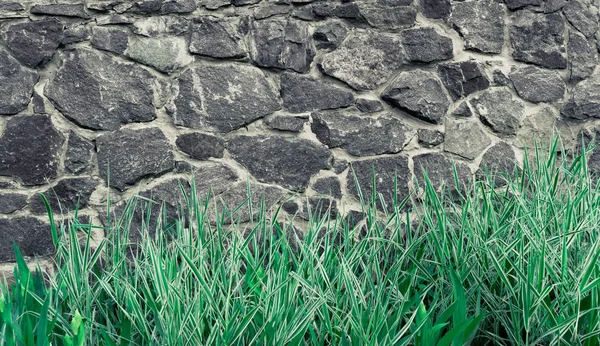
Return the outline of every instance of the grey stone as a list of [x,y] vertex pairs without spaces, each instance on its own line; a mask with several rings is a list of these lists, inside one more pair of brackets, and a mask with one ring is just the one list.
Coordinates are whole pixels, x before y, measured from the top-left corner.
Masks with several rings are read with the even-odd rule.
[[194,170],[194,182],[198,200],[204,200],[208,196],[215,196],[220,194],[227,190],[234,184],[240,181],[238,176],[232,168],[224,164],[211,162],[199,167]]
[[575,138],[575,134],[570,123],[564,120],[559,118],[558,113],[554,108],[547,106],[539,111],[527,117],[523,122],[522,126],[519,130],[513,144],[518,147],[523,148],[533,149],[537,146],[541,148],[547,148],[551,145],[555,135],[559,135],[564,144],[567,148],[573,144]]
[[296,20],[279,18],[256,21],[252,22],[251,38],[251,58],[258,66],[267,67],[273,67],[283,69],[290,69],[297,72],[306,73],[310,70],[310,66],[315,55],[315,49],[312,37],[309,33],[309,28],[307,24]]
[[596,47],[588,42],[588,40],[580,33],[573,30],[569,30],[569,40],[567,45],[568,61],[569,81],[574,82],[578,82],[589,77],[593,72],[598,62],[598,53]]
[[512,13],[512,23],[509,30],[511,43],[513,50],[512,56],[515,60],[526,62],[553,69],[563,69],[567,67],[567,62],[565,54],[564,34],[565,28],[565,20],[557,13],[547,14],[530,12],[526,10],[523,10]]
[[[237,182],[220,194],[215,196],[218,206],[218,215],[225,214],[224,223],[227,224],[232,223],[249,222],[251,219],[249,203],[252,205],[252,217],[255,221],[260,213],[261,205],[264,199],[265,210],[267,215],[271,215],[275,208],[284,201],[287,194],[283,189],[276,187],[262,184],[250,183],[250,200],[247,192],[248,184],[245,182]],[[214,208],[214,204],[210,204],[208,214],[211,222],[216,223],[216,212]],[[234,212],[239,206],[243,207]]]
[[380,101],[361,98],[359,98],[358,100],[357,98],[355,105],[358,110],[364,113],[373,113],[381,111],[384,109],[382,104]]
[[53,125],[50,117],[43,115],[20,115],[9,118],[0,141],[0,175],[20,178],[23,185],[40,185],[54,179],[58,176],[60,151],[64,141],[64,137]]
[[320,49],[334,49],[340,46],[343,41],[347,35],[349,31],[347,26],[341,21],[329,21],[317,27],[316,28],[313,34],[313,38],[315,42],[316,47]]
[[127,49],[129,37],[129,33],[127,30],[120,27],[107,27],[95,26],[92,30],[91,42],[92,46],[98,49],[116,53],[119,54],[123,54]]
[[361,16],[366,20],[368,24],[375,28],[391,31],[413,26],[415,24],[417,12],[416,8],[411,6],[384,6],[377,3],[360,3],[359,7]]
[[90,170],[92,157],[95,147],[94,143],[71,130],[69,134],[66,153],[64,163],[65,168],[69,173],[77,174],[88,171]]
[[360,10],[357,4],[353,2],[349,2],[341,3],[334,1],[321,1],[312,5],[312,7],[314,14],[320,17],[335,17],[347,19],[352,20],[360,20],[361,18]]
[[283,73],[280,79],[281,92],[284,107],[292,113],[299,113],[317,110],[334,109],[351,106],[354,102],[354,97],[351,92],[334,86],[321,80],[292,73]]
[[240,128],[281,108],[277,93],[267,80],[263,72],[258,68],[245,65],[221,65],[217,66],[200,66],[185,70],[178,80],[178,88],[174,101],[172,114],[176,125],[197,129],[212,130],[227,132]]
[[349,163],[349,162],[345,160],[336,158],[334,156],[334,160],[332,168],[336,174],[339,174],[346,170],[347,167],[348,169]]
[[444,117],[451,103],[444,91],[442,85],[436,77],[432,73],[420,70],[403,72],[382,92],[381,98],[391,105],[405,111],[411,115],[430,123],[439,124]]
[[33,107],[33,113],[36,114],[44,114],[46,113],[45,108],[45,106],[43,98],[36,92],[34,92],[33,95],[32,99]]
[[283,204],[282,208],[288,213],[294,216],[302,219],[308,221],[312,219],[314,220],[329,219],[335,219],[338,214],[337,201],[327,197],[319,196],[321,197],[317,197],[295,198]]
[[448,119],[445,122],[445,135],[444,150],[451,153],[455,154],[470,160],[473,160],[481,154],[485,148],[491,144],[491,141],[479,124],[474,121],[463,121]]
[[162,14],[184,14],[191,13],[195,11],[197,7],[196,0],[165,0],[161,7],[160,12]]
[[86,19],[90,19],[91,17],[86,11],[83,3],[77,3],[75,4],[59,4],[37,5],[33,6],[30,11],[33,14],[58,16],[75,17]]
[[227,148],[233,159],[243,165],[258,180],[265,183],[274,183],[294,191],[304,191],[308,185],[310,178],[321,170],[330,168],[331,154],[329,150],[308,140],[300,139],[290,139],[277,136],[260,137],[256,136],[238,136],[231,139],[228,143]]
[[470,102],[478,114],[482,122],[490,127],[495,132],[505,135],[515,135],[520,127],[520,123],[524,114],[524,105],[519,101],[514,99],[512,94],[508,88],[504,87],[495,87],[484,91],[483,93],[473,98]]
[[153,101],[153,90],[152,85],[156,79],[149,72],[135,65],[118,62],[106,54],[86,49],[77,49],[62,54],[62,64],[45,88],[44,94],[63,115],[80,126],[91,129],[112,130],[118,129],[123,124],[134,122],[147,122],[156,118],[156,113]]
[[[53,213],[60,214],[65,214],[70,211],[81,210],[86,208],[90,199],[91,195],[100,183],[100,179],[94,178],[81,177],[79,178],[69,178],[60,180],[55,186],[45,191],[41,192],[47,199]],[[47,214],[46,208],[41,198],[37,194],[31,198],[29,207],[33,214]]]
[[27,70],[21,66],[17,60],[11,56],[7,50],[0,48],[0,84],[2,87],[0,90],[0,114],[7,115],[16,114],[26,109],[29,104],[34,91],[34,87],[40,77],[36,72]]
[[575,0],[571,0],[564,6],[562,10],[567,20],[578,30],[588,38],[591,38],[598,30],[598,16],[591,11],[588,7],[584,5],[579,1]]
[[459,186],[461,189],[469,183],[471,178],[471,172],[467,165],[460,162],[451,160],[442,154],[438,153],[425,153],[413,157],[415,176],[420,187],[424,189],[425,183],[424,175],[426,174],[433,187],[438,190],[444,187],[454,196],[458,192],[455,181],[454,166],[456,169],[456,175],[458,179]]
[[330,196],[336,198],[342,198],[341,183],[337,177],[330,176],[326,177],[320,178],[315,181],[311,187],[313,190],[321,194]]
[[482,1],[460,2],[453,2],[452,9],[452,13],[450,17],[450,21],[465,41],[465,49],[486,53],[501,54],[504,43],[504,10],[502,5],[492,0],[484,0]]
[[9,214],[19,210],[23,209],[27,203],[27,196],[22,194],[16,193],[0,193],[0,214]]
[[478,63],[471,61],[464,61],[466,62],[461,62],[438,65],[438,73],[442,82],[448,91],[453,100],[457,100],[465,97],[475,92],[488,88],[490,84],[484,72]]
[[314,13],[312,5],[308,5],[306,6],[294,6],[291,13],[292,17],[303,20],[307,21],[311,21],[316,20],[321,18],[317,18],[316,14]]
[[[113,13],[108,15],[98,16],[95,19],[98,26],[104,25],[121,24],[134,24],[134,22],[138,22],[128,16],[123,15],[121,14]],[[141,18],[140,21],[142,20]]]
[[555,12],[560,10],[567,4],[568,0],[545,0],[544,13],[550,13]]
[[254,10],[253,13],[254,18],[259,20],[267,18],[278,15],[282,15],[290,13],[292,9],[289,5],[283,4],[279,4],[267,4],[264,6],[259,7]]
[[171,73],[193,62],[193,58],[187,53],[187,45],[185,39],[180,37],[160,37],[152,38],[132,35],[129,36],[127,49],[124,53],[124,55],[136,61],[165,73]]
[[223,139],[212,135],[200,133],[186,133],[188,134],[183,134],[177,137],[176,142],[177,147],[183,152],[192,158],[200,160],[207,160],[212,157],[215,158],[222,158],[223,156],[225,145]]
[[486,176],[491,174],[493,177],[493,184],[497,187],[504,186],[510,179],[516,166],[516,157],[514,151],[510,145],[504,142],[499,142],[486,151],[482,158],[479,168],[476,173],[476,178],[479,180],[484,180]]
[[390,115],[384,115],[376,117],[347,115],[341,112],[324,112],[312,114],[313,121],[311,125],[312,131],[322,143],[331,148],[341,147],[351,155],[360,156],[367,156],[394,153],[398,153],[403,149],[414,134],[401,120]]
[[470,117],[474,114],[466,101],[459,104],[459,105],[452,113],[453,116],[463,118]]
[[96,138],[98,164],[101,176],[108,182],[110,173],[109,185],[123,191],[127,185],[133,185],[141,179],[150,176],[157,176],[173,169],[175,165],[174,155],[171,151],[171,147],[165,136],[160,129],[154,127],[137,130],[126,129],[102,134]]
[[562,99],[564,95],[566,87],[564,82],[557,72],[543,69],[533,66],[528,66],[516,70],[510,73],[510,78],[519,96],[525,100],[536,103],[545,102],[556,102]]
[[231,0],[201,0],[200,3],[205,7],[210,10],[214,10],[224,6],[228,6],[231,5]]
[[421,11],[425,17],[435,19],[442,19],[447,18],[450,14],[452,9],[450,0],[420,0]]
[[420,129],[417,131],[418,141],[423,147],[430,148],[438,146],[444,142],[445,136],[442,132],[436,130],[426,129]]
[[304,126],[308,120],[308,116],[295,116],[273,115],[275,116],[270,116],[264,119],[264,123],[269,127],[273,129],[281,131],[296,132],[300,132],[303,130]]
[[231,0],[232,4],[236,6],[239,6],[248,5],[260,3],[263,0]]
[[428,63],[438,61],[447,60],[453,58],[453,47],[452,40],[448,37],[440,35],[432,28],[416,28],[402,31],[401,35],[403,44],[408,57],[411,61]]
[[23,64],[30,67],[41,67],[50,61],[55,52],[62,40],[64,25],[55,19],[50,20],[45,20],[20,23],[9,26],[6,30],[6,45],[15,57]]
[[50,225],[30,216],[24,216],[22,217],[14,217],[6,219],[0,218],[0,247],[0,262],[15,261],[15,256],[13,244],[16,244],[23,256],[47,256],[53,254],[55,250],[52,239]]
[[509,86],[511,82],[507,75],[502,71],[500,70],[494,70],[493,73],[493,79],[494,85],[499,86]]
[[573,89],[566,104],[561,108],[561,115],[566,118],[572,119],[583,120],[591,118],[600,118],[600,74],[594,74],[588,78],[578,83]]
[[91,28],[81,23],[77,24],[73,24],[66,27],[63,33],[61,41],[61,45],[66,45],[73,44],[81,42],[89,41],[91,37]]
[[200,17],[193,20],[190,28],[191,34],[190,38],[189,51],[194,54],[209,56],[217,58],[240,58],[247,55],[247,49],[240,31],[240,23],[239,19],[217,19],[209,17]]
[[346,83],[356,90],[374,90],[383,84],[392,76],[394,72],[406,63],[406,56],[402,47],[402,41],[398,35],[377,33],[371,31],[355,30],[347,37],[339,48],[323,56],[319,66],[323,72]]
[[507,5],[508,8],[513,11],[527,6],[540,6],[543,4],[543,0],[504,0]]
[[141,18],[131,22],[126,16],[123,24],[128,24],[132,22],[132,31],[136,34],[148,37],[158,37],[162,35],[171,35],[180,36],[187,33],[190,26],[190,22],[186,17],[172,16],[160,16],[156,17],[151,17]]

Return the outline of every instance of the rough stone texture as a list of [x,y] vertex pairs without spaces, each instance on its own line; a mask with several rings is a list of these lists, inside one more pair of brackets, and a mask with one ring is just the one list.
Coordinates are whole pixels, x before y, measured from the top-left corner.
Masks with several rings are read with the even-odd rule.
[[417,131],[418,141],[423,147],[430,148],[437,146],[444,142],[445,137],[444,133],[436,130],[426,129],[420,129]]
[[65,156],[64,165],[66,170],[71,173],[76,174],[88,171],[92,163],[91,161],[95,145],[90,141],[71,130],[68,135],[67,150]]
[[382,104],[380,101],[360,98],[361,99],[357,99],[355,105],[358,110],[364,113],[373,113],[381,111],[384,109]]
[[9,26],[6,30],[6,44],[13,55],[16,58],[23,64],[29,67],[41,67],[49,62],[62,40],[64,25],[55,19],[37,21],[20,23]]
[[420,2],[422,12],[424,16],[429,18],[436,19],[440,19],[447,18],[450,14],[452,10],[451,1],[449,0],[419,0]]
[[484,0],[482,1],[458,2],[453,2],[450,21],[464,39],[466,49],[487,53],[493,53],[497,54],[502,52],[502,48],[504,44],[504,10],[502,5],[492,0]]
[[15,193],[0,193],[0,214],[9,214],[24,208],[27,203],[27,195]]
[[24,256],[45,256],[53,254],[55,250],[52,240],[50,225],[30,216],[22,216],[6,219],[0,218],[0,247],[0,262],[15,261],[15,256],[13,242],[17,245],[19,249]]
[[191,26],[191,32],[189,50],[191,53],[218,58],[240,58],[247,55],[247,49],[240,31],[240,23],[239,19],[217,19],[210,17],[200,17],[193,20]]
[[341,147],[351,155],[360,156],[368,156],[400,152],[414,135],[406,125],[399,119],[390,115],[385,115],[373,117],[348,115],[340,112],[323,112],[312,114],[313,121],[311,125],[312,131],[322,143],[331,148]]
[[296,132],[301,132],[308,120],[308,116],[294,116],[274,115],[264,119],[264,123],[269,127],[275,130],[283,131]]
[[487,147],[491,144],[491,140],[486,134],[478,123],[473,121],[463,121],[448,119],[445,122],[445,133],[444,150],[451,153],[458,155],[467,159],[472,160],[479,156],[483,151]]
[[238,136],[230,140],[227,145],[227,149],[235,160],[247,168],[250,173],[258,180],[265,183],[274,183],[295,191],[304,191],[308,185],[310,178],[321,170],[330,168],[331,154],[325,147],[319,146],[310,141],[302,139],[289,139],[277,136],[261,137],[257,136]]
[[375,28],[388,31],[393,31],[414,25],[416,21],[417,11],[415,7],[409,6],[396,6],[380,1],[378,2],[359,2],[359,8],[360,14],[368,24]]
[[57,177],[59,172],[59,152],[64,141],[64,136],[54,126],[49,116],[43,115],[20,115],[9,118],[0,140],[0,175],[20,178],[23,185],[40,185]]
[[[190,22],[187,18],[179,17],[161,16],[159,17],[149,17],[137,19],[135,21],[131,20],[127,17],[119,18],[121,17],[113,18],[111,24],[132,24],[131,29],[136,34],[148,37],[158,37],[164,35],[172,35],[179,36],[187,33],[190,26]],[[118,23],[114,23],[114,21],[118,21]]]
[[77,4],[56,4],[40,5],[36,5],[32,7],[30,12],[33,14],[44,15],[52,15],[70,17],[75,17],[79,18],[88,19],[92,17],[85,11],[84,4],[79,3]]
[[566,118],[582,120],[590,118],[600,118],[600,74],[594,74],[589,78],[579,83],[574,87],[568,100],[561,109],[561,115]]
[[554,69],[563,69],[567,67],[564,39],[565,23],[563,18],[557,13],[548,14],[536,13],[526,10],[513,12],[512,19],[512,24],[510,28],[510,40],[512,45],[513,51],[512,55],[515,60],[535,64],[544,67]]
[[[110,185],[122,191],[128,185],[132,185],[144,177],[160,175],[174,168],[175,164],[173,153],[170,151],[171,147],[166,138],[160,129],[152,127],[139,130],[133,130],[127,129],[111,132],[98,136],[96,140],[98,163],[100,174]],[[110,181],[107,177],[110,173]]]
[[186,133],[188,134],[183,134],[177,137],[176,144],[180,150],[194,159],[201,160],[207,160],[210,158],[222,158],[223,156],[225,146],[224,140],[218,137],[212,135],[201,133]]
[[323,56],[319,66],[325,74],[332,76],[346,83],[356,90],[373,90],[385,83],[397,69],[407,62],[400,37],[396,35],[380,34],[370,31],[355,31],[350,34],[339,48]]
[[317,110],[333,109],[350,106],[354,103],[354,97],[351,92],[334,86],[314,78],[304,76],[292,73],[284,73],[281,77],[280,82],[281,92],[284,108],[293,113],[299,113]]
[[0,114],[5,115],[17,114],[27,108],[33,93],[33,89],[39,78],[38,73],[27,70],[21,66],[17,60],[13,58],[7,50],[0,48],[0,84],[2,87],[0,90]]
[[360,10],[357,4],[352,2],[344,3],[337,3],[334,1],[320,1],[312,5],[312,9],[314,14],[319,17],[333,17],[342,18],[350,20],[360,20],[361,18]]
[[515,10],[528,6],[540,6],[543,4],[543,0],[504,0],[510,10]]
[[336,198],[342,198],[341,183],[337,177],[324,177],[316,180],[311,187],[313,190],[321,194],[330,196]]
[[313,38],[315,42],[315,46],[319,49],[334,49],[340,46],[344,39],[347,35],[349,31],[347,26],[341,21],[329,21],[322,25],[318,26],[315,30],[313,34]]
[[545,102],[556,102],[563,99],[566,87],[563,80],[557,72],[543,69],[532,66],[528,66],[511,72],[509,76],[519,96],[525,100],[536,103]]
[[578,30],[588,38],[592,37],[596,33],[598,29],[598,16],[591,11],[587,6],[576,0],[571,0],[564,6],[562,10],[567,20]]
[[569,39],[567,47],[568,59],[569,80],[573,82],[578,82],[590,76],[598,63],[598,52],[595,46],[589,43],[585,36],[573,30],[569,30]]
[[552,142],[554,135],[560,135],[562,141],[567,148],[574,144],[575,134],[571,124],[560,118],[556,109],[547,106],[524,119],[522,127],[519,130],[513,144],[517,147],[522,148],[526,147],[529,149],[534,149],[536,144],[544,148],[548,147]]
[[432,28],[417,28],[403,31],[401,34],[403,45],[408,57],[411,61],[428,63],[438,61],[447,60],[453,58],[453,49],[452,40],[448,37],[440,35]]
[[505,186],[507,181],[505,177],[507,173],[509,177],[511,177],[516,166],[516,159],[513,147],[504,142],[499,142],[486,151],[482,158],[480,165],[480,167],[476,173],[476,178],[482,180],[489,174],[493,175],[493,182],[496,187]]
[[201,66],[186,70],[178,80],[178,88],[174,102],[172,112],[175,124],[196,129],[212,129],[223,132],[228,132],[244,126],[260,118],[272,113],[280,108],[276,91],[266,79],[262,71],[254,67],[242,65],[221,65],[219,66]]
[[475,92],[488,88],[490,84],[483,70],[477,62],[473,61],[468,61],[464,62],[438,65],[438,73],[442,82],[448,91],[450,95],[455,101],[461,98],[463,98]]
[[[59,214],[65,214],[77,210],[81,210],[86,208],[92,193],[101,182],[98,178],[68,178],[59,181],[55,186],[41,193],[46,197],[53,212]],[[30,210],[36,214],[45,214],[47,211],[41,198],[37,194],[31,198],[29,205]]]
[[457,106],[452,113],[453,116],[463,118],[472,117],[473,113],[470,106],[469,105],[466,101],[464,101]]
[[389,104],[402,110],[424,121],[436,124],[441,122],[450,105],[450,101],[446,95],[440,82],[432,73],[418,70],[414,71],[402,72],[384,91],[381,96]]
[[129,37],[129,33],[127,30],[120,27],[105,27],[97,26],[92,29],[91,43],[94,48],[119,54],[123,54],[127,49]]
[[435,189],[439,189],[443,186],[453,193],[457,191],[455,183],[454,168],[455,166],[459,184],[462,185],[467,184],[470,179],[471,173],[468,167],[464,164],[460,162],[451,160],[442,154],[438,153],[427,153],[414,156],[413,158],[415,177],[416,177],[420,187],[423,188],[425,183],[424,175],[426,174],[432,185]]
[[505,87],[491,88],[485,91],[480,95],[470,100],[471,104],[478,114],[482,122],[491,127],[493,131],[503,135],[515,135],[519,128],[524,112],[524,105],[519,101],[514,98],[509,89]]
[[161,72],[170,73],[192,62],[193,58],[187,53],[187,49],[185,39],[181,38],[151,38],[140,36],[130,36],[128,40],[128,44],[124,54],[133,60],[154,68]]

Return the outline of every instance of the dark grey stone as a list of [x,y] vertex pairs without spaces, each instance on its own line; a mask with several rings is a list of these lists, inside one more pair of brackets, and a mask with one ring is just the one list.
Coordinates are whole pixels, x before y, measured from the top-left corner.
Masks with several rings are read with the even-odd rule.
[[320,178],[315,181],[311,187],[313,190],[321,194],[330,196],[336,198],[342,198],[341,184],[338,178],[330,176],[326,177]]
[[430,123],[439,124],[444,117],[451,103],[443,89],[442,85],[433,73],[420,70],[415,70],[408,72],[403,72],[382,92],[381,98],[391,105],[405,111],[411,115]]
[[504,0],[507,5],[508,8],[513,11],[527,6],[540,6],[543,4],[543,0]]
[[13,245],[16,244],[23,256],[47,256],[53,254],[55,250],[52,239],[51,229],[49,224],[43,222],[36,218],[28,216],[22,217],[14,217],[6,219],[0,219],[0,248],[0,261],[5,262],[16,260]]
[[459,104],[459,105],[452,113],[453,116],[463,118],[470,117],[474,114],[466,101]]
[[472,98],[470,102],[478,114],[482,122],[492,128],[493,131],[505,135],[515,135],[519,128],[524,114],[524,106],[522,102],[514,99],[512,94],[507,87],[495,87],[484,91],[484,92],[476,97]]
[[408,127],[399,119],[390,115],[384,115],[377,117],[348,115],[341,112],[323,112],[312,114],[313,121],[311,125],[312,131],[322,143],[331,148],[341,147],[351,155],[360,156],[367,156],[401,152],[413,135]]
[[0,175],[20,178],[23,185],[40,185],[54,179],[58,176],[60,151],[65,138],[54,126],[49,116],[43,115],[20,115],[9,118],[0,141]]
[[358,110],[364,113],[373,113],[381,111],[384,109],[382,104],[380,101],[361,98],[359,98],[358,100],[357,98],[355,105]]
[[127,49],[129,36],[129,32],[125,29],[120,27],[111,27],[95,26],[92,30],[91,42],[92,46],[98,49],[116,53],[119,54],[124,54]]
[[200,133],[186,133],[188,134],[183,134],[177,137],[176,142],[177,147],[183,152],[192,158],[200,160],[207,160],[212,157],[215,158],[222,158],[223,156],[225,145],[223,139],[212,135]]
[[62,65],[44,89],[44,94],[63,115],[82,127],[93,129],[110,130],[118,129],[121,124],[150,121],[156,118],[156,112],[153,100],[153,85],[155,78],[147,71],[135,65],[116,61],[106,54],[86,49],[76,49],[62,54]]
[[[249,201],[247,192],[248,184],[244,181],[231,185],[222,193],[215,197],[219,215],[225,214],[224,222],[225,224],[245,222],[251,221],[249,203],[252,205],[252,217],[255,221],[260,213],[263,200],[267,215],[272,215],[274,209],[284,201],[287,195],[286,191],[280,188],[272,186],[254,183],[250,183],[250,187],[251,195]],[[212,223],[216,223],[216,214],[214,202],[209,205],[208,214],[208,218]],[[241,206],[236,212],[232,212],[240,206]]]
[[6,45],[15,57],[23,64],[30,67],[41,67],[51,60],[51,59],[62,40],[64,25],[55,19],[50,20],[45,20],[30,22],[20,23],[9,26],[6,30]]
[[248,5],[260,3],[263,0],[231,0],[232,4],[236,6],[239,6]]
[[304,126],[308,120],[308,116],[292,116],[278,115],[274,115],[264,119],[264,123],[269,127],[276,130],[283,131],[296,132],[300,132],[303,130]]
[[579,1],[575,0],[571,0],[564,6],[562,10],[567,20],[578,30],[588,38],[591,38],[598,30],[598,16],[591,11],[588,7],[584,5]]
[[513,148],[508,144],[504,142],[499,142],[486,151],[482,158],[479,168],[476,173],[476,178],[479,180],[485,180],[486,173],[494,176],[493,184],[497,187],[505,186],[507,182],[506,175],[507,173],[510,179],[516,166],[516,157]]
[[329,21],[321,25],[316,28],[313,34],[313,38],[315,42],[316,47],[320,49],[334,49],[340,46],[343,41],[347,35],[349,31],[347,25],[340,21]]
[[566,118],[572,119],[583,120],[591,118],[600,118],[600,74],[594,74],[588,78],[578,83],[573,89],[566,104],[561,108],[561,115]]
[[27,196],[22,194],[16,193],[0,193],[0,214],[9,214],[21,209],[27,204]]
[[280,18],[274,18],[257,21],[253,21],[251,33],[251,58],[258,66],[285,69],[290,69],[297,72],[306,73],[310,70],[310,66],[315,55],[315,49],[312,37],[309,33],[309,28],[307,24],[296,20]]
[[79,24],[74,24],[66,27],[63,33],[61,41],[61,45],[68,45],[77,43],[82,42],[89,41],[91,37],[91,29],[84,24],[78,23]]
[[199,3],[208,9],[210,10],[214,10],[224,6],[228,6],[231,5],[231,0],[203,0]]
[[402,40],[398,35],[386,34],[369,31],[354,30],[345,40],[339,48],[324,55],[321,60],[319,66],[323,72],[346,83],[356,90],[374,90],[383,84],[392,76],[394,72],[406,63],[406,56],[402,47]]
[[554,71],[542,69],[534,66],[527,66],[511,72],[509,76],[519,96],[525,100],[536,103],[545,102],[556,102],[562,99],[564,95],[566,87],[564,82],[558,73]]
[[459,2],[453,2],[452,9],[452,13],[450,17],[450,21],[465,41],[465,49],[487,53],[500,54],[504,44],[504,10],[502,5],[492,0],[483,0],[481,1]]
[[564,19],[557,13],[548,14],[536,13],[526,10],[523,10],[512,13],[512,23],[509,30],[511,43],[513,50],[512,55],[515,60],[526,62],[553,69],[563,69],[567,67],[564,39],[565,23]]
[[438,146],[444,142],[445,135],[441,132],[436,130],[428,129],[420,129],[417,131],[418,141],[423,147],[430,148]]
[[445,135],[444,150],[470,160],[473,160],[481,154],[485,148],[491,144],[491,141],[479,124],[478,122],[446,119],[445,124]]
[[90,19],[91,17],[86,11],[83,3],[77,3],[75,4],[59,4],[37,5],[33,6],[30,11],[33,14],[46,15],[59,16],[72,17],[76,17],[86,19]]
[[150,176],[157,176],[173,169],[175,165],[174,157],[167,139],[160,129],[154,127],[137,130],[126,129],[102,134],[96,138],[98,164],[101,176],[108,182],[110,173],[109,185],[123,191],[127,185],[133,185],[141,179]]
[[360,20],[361,18],[360,10],[357,4],[353,2],[349,2],[341,3],[334,1],[321,1],[313,4],[312,7],[314,14],[320,17],[335,17],[347,19],[352,20]]
[[[55,186],[41,193],[46,197],[53,213],[59,214],[65,214],[70,211],[81,210],[86,208],[92,193],[101,182],[98,178],[87,178],[83,177],[81,178],[69,178],[60,180]],[[32,213],[37,214],[47,214],[46,208],[40,196],[36,194],[31,199],[29,207]]]
[[475,92],[488,88],[490,84],[483,70],[478,63],[471,61],[467,61],[463,62],[453,63],[438,65],[438,73],[442,82],[450,94],[454,101],[465,97]]
[[306,6],[294,6],[291,13],[292,17],[303,20],[308,21],[312,21],[317,20],[322,18],[317,18],[316,14],[314,13],[312,5],[308,5]]
[[78,174],[84,172],[89,171],[92,163],[92,157],[95,146],[93,142],[79,135],[71,130],[69,134],[67,146],[67,151],[65,157],[64,164],[66,171],[67,171],[73,174]]
[[291,112],[295,113],[299,113],[317,110],[334,109],[351,106],[354,102],[354,97],[351,92],[334,86],[321,80],[292,73],[283,73],[280,80],[281,92],[284,107]]
[[178,80],[178,89],[174,101],[172,113],[175,124],[195,129],[212,130],[227,132],[240,128],[281,108],[276,91],[266,78],[263,72],[255,67],[244,65],[220,65],[216,66],[199,66],[184,71]]
[[494,70],[493,73],[493,79],[494,85],[499,86],[509,86],[511,82],[507,75],[502,71],[500,70]]
[[367,23],[373,27],[378,29],[391,31],[413,26],[415,24],[417,12],[416,8],[412,6],[394,6],[390,5],[386,6],[378,3],[361,3],[360,7],[360,13]]
[[190,29],[191,33],[189,47],[191,53],[219,58],[240,58],[247,55],[247,49],[240,31],[239,23],[239,19],[217,19],[210,17],[202,17],[193,19]]
[[197,9],[196,0],[165,0],[161,7],[160,12],[162,14],[185,14],[194,12]]
[[36,72],[27,70],[21,66],[17,60],[11,56],[7,50],[0,48],[0,84],[2,87],[0,93],[0,114],[5,115],[9,115],[16,114],[26,109],[29,104],[34,91],[34,87],[40,77]]
[[260,137],[254,136],[236,136],[228,142],[227,149],[231,154],[232,158],[247,168],[252,175],[261,182],[270,183],[275,183],[283,187],[296,191],[304,191],[308,185],[310,178],[321,170],[330,168],[331,152],[325,147],[304,139],[290,139],[277,136]]
[[258,20],[267,18],[278,15],[282,15],[290,13],[292,9],[290,5],[284,4],[280,4],[274,3],[276,4],[267,4],[264,6],[259,7],[254,10],[253,13],[254,18]]
[[45,108],[45,106],[43,98],[36,92],[34,92],[33,95],[32,99],[33,107],[33,113],[36,114],[44,114],[46,113]]
[[25,9],[22,4],[21,4],[17,2],[6,2],[1,4],[0,5],[0,11],[12,11],[16,12],[20,11],[24,11]]
[[550,13],[555,12],[560,10],[567,4],[568,0],[545,0],[544,13]]
[[452,40],[448,37],[440,35],[432,28],[416,28],[402,31],[401,35],[403,44],[408,57],[411,61],[428,63],[431,62],[447,60],[453,58],[453,47]]
[[450,0],[420,0],[421,11],[425,17],[435,19],[443,19],[447,18],[450,14],[452,9]]
[[196,190],[198,200],[205,200],[208,195],[213,196],[219,195],[228,189],[234,184],[240,181],[238,176],[232,168],[224,164],[211,162],[198,167],[194,171],[194,183]]
[[336,174],[340,174],[341,173],[347,169],[349,165],[349,162],[345,160],[336,158],[334,157],[333,167],[332,165],[333,170]]
[[578,82],[589,77],[593,72],[598,62],[598,52],[595,46],[588,41],[584,35],[573,30],[569,30],[569,40],[567,45],[568,61],[569,81],[574,82]]
[[461,189],[468,184],[471,178],[471,173],[469,167],[460,162],[451,160],[442,154],[438,153],[427,153],[418,155],[413,157],[415,176],[420,187],[424,189],[425,183],[424,175],[426,174],[433,187],[438,190],[444,186],[453,196],[458,192],[455,181],[454,168],[455,167],[459,185]]

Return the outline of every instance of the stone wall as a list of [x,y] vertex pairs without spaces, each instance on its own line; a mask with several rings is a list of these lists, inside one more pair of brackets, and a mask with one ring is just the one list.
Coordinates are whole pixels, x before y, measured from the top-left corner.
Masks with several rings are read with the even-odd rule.
[[[389,203],[395,173],[401,197],[414,188],[413,177],[425,169],[436,186],[452,178],[452,161],[456,162],[459,180],[481,177],[482,167],[507,170],[522,158],[522,148],[549,138],[557,128],[568,145],[581,133],[591,138],[595,133],[593,119],[600,118],[600,73],[595,73],[598,60],[598,0],[520,0],[490,1],[416,0],[105,0],[0,2],[0,263],[14,260],[11,243],[15,240],[27,257],[51,255],[52,246],[44,207],[37,194],[45,193],[54,209],[66,217],[79,204],[81,220],[103,224],[108,193],[117,212],[123,208],[123,201],[135,194],[166,202],[170,216],[176,213],[180,181],[186,189],[193,169],[198,193],[203,196],[212,187],[214,195],[231,206],[244,200],[248,180],[255,197],[264,194],[267,207],[300,193],[284,204],[285,216],[307,217],[307,206],[315,208],[321,195],[345,216],[358,208],[358,193],[349,167],[353,167],[366,199],[370,197],[371,168],[375,169],[378,187]],[[248,208],[235,214],[242,222],[250,220]],[[600,170],[600,157],[590,164]]]

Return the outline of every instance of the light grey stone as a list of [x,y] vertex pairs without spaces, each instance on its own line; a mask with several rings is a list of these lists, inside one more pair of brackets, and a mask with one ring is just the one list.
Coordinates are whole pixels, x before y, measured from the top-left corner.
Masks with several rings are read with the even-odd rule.
[[515,135],[519,129],[524,113],[524,105],[519,101],[515,99],[509,89],[505,87],[494,87],[486,90],[479,95],[471,99],[470,103],[478,114],[481,121],[490,127],[493,131],[503,135]]
[[485,148],[491,144],[491,141],[479,124],[474,121],[469,121],[446,119],[445,124],[445,135],[444,150],[451,153],[455,154],[470,160],[473,160],[481,154]]

